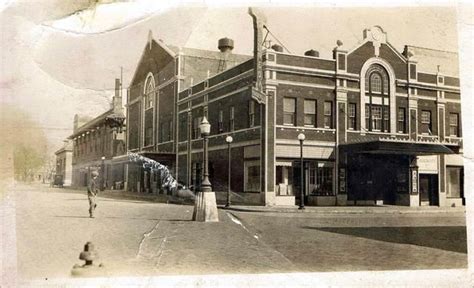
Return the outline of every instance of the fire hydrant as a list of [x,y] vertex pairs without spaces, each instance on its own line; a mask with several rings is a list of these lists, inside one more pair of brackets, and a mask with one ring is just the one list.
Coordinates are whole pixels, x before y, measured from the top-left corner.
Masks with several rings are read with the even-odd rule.
[[97,276],[102,275],[105,271],[103,270],[104,266],[103,264],[95,265],[93,261],[98,259],[98,254],[95,250],[93,242],[87,242],[84,246],[84,251],[81,252],[78,259],[86,261],[84,265],[75,264],[71,272],[72,276]]

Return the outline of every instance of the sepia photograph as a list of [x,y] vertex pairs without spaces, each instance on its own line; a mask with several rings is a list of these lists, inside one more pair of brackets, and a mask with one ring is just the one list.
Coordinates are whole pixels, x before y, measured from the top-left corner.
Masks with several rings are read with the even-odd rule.
[[383,3],[336,1],[307,2],[269,1],[224,1],[80,0],[0,1],[1,36],[0,135],[0,211],[1,287],[473,287],[471,223],[473,121],[470,109],[474,105],[472,68],[474,15],[472,3],[451,1],[399,1]]

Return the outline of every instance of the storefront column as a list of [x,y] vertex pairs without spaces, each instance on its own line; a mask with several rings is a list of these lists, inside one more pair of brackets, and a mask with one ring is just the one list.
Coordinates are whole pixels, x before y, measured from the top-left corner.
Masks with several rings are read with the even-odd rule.
[[418,132],[418,128],[417,126],[418,124],[416,119],[418,119],[418,105],[417,100],[415,95],[410,95],[409,102],[408,124],[409,130],[410,140],[416,141],[417,139]]
[[261,160],[261,176],[262,180],[261,195],[261,200],[265,206],[270,206],[275,205],[275,196],[276,198],[275,189],[275,144],[276,104],[276,88],[266,85],[266,103],[260,106],[261,107],[262,123],[262,133],[261,137],[262,141]]
[[346,206],[347,202],[346,181],[347,177],[346,173],[347,159],[346,153],[341,153],[340,145],[346,143],[347,137],[347,83],[345,79],[337,79],[336,82],[337,87],[336,92],[336,109],[335,113],[336,117],[336,142],[335,167],[334,190],[336,193],[336,206]]
[[411,207],[420,205],[419,184],[419,175],[417,161],[417,157],[415,156],[410,156],[410,162],[409,173],[410,171],[409,185],[410,201],[409,206]]
[[439,205],[440,207],[447,206],[446,191],[446,176],[447,178],[446,171],[446,157],[443,153],[443,155],[439,155],[438,162],[439,167],[438,168],[439,174],[438,172],[439,177],[438,181],[439,185]]

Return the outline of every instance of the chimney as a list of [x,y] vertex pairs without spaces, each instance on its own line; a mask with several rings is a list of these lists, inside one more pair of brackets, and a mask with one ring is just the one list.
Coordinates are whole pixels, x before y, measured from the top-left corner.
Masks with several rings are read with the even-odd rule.
[[263,37],[263,31],[265,28],[266,18],[263,13],[259,10],[255,8],[249,7],[248,12],[251,17],[253,21],[254,43],[254,53],[253,51],[254,59],[254,86],[257,91],[263,91],[263,68],[262,70],[263,62],[263,53],[262,49]]
[[73,126],[73,132],[75,133],[77,130],[79,126],[79,115],[77,114],[74,115]]
[[279,45],[275,44],[271,46],[271,50],[272,49],[277,52],[283,52],[283,47]]
[[315,57],[319,57],[319,52],[315,50],[312,49],[307,51],[303,54],[306,56]]
[[122,99],[120,91],[121,89],[121,83],[120,79],[116,78],[115,81],[115,94],[113,98],[113,107],[114,113],[122,112]]
[[234,46],[234,42],[233,40],[226,37],[218,40],[218,48],[221,52],[226,53],[224,52],[229,52],[229,53],[233,50]]

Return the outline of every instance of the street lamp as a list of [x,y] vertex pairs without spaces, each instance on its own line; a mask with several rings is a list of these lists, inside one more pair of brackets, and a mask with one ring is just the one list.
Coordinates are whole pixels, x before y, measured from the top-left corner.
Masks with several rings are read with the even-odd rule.
[[212,190],[211,184],[209,180],[208,167],[208,137],[210,133],[210,126],[211,126],[206,117],[204,117],[199,127],[201,134],[203,137],[204,143],[203,147],[204,173],[200,191],[196,194],[195,203],[193,214],[193,221],[210,222],[218,222],[218,214],[215,194]]
[[228,185],[227,198],[227,202],[225,206],[227,208],[229,208],[231,203],[230,200],[231,181],[231,144],[233,141],[233,140],[232,136],[228,135],[225,139],[228,145]]
[[211,192],[212,188],[211,184],[209,180],[208,167],[208,137],[210,133],[210,126],[211,126],[206,117],[204,117],[201,122],[200,127],[201,135],[203,136],[204,140],[203,154],[204,158],[204,172],[203,179],[201,187],[201,191],[204,192]]
[[301,210],[305,209],[304,204],[304,173],[303,154],[303,143],[305,139],[305,135],[304,133],[300,133],[298,136],[298,140],[300,141],[300,155],[301,169],[300,182],[301,180],[300,193],[300,201],[299,208],[297,208]]
[[105,156],[102,156],[101,159],[101,183],[102,181],[101,186],[101,191],[104,191],[105,189],[105,162],[104,164],[105,160]]

